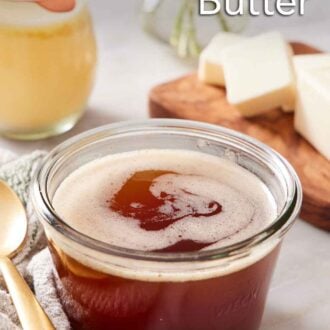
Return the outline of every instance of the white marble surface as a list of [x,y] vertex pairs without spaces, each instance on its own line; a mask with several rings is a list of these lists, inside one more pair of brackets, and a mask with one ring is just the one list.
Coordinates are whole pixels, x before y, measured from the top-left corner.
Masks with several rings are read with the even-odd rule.
[[[153,85],[179,76],[194,69],[194,64],[185,62],[176,58],[168,47],[152,39],[140,30],[138,19],[139,1],[135,0],[116,1],[100,0],[92,0],[91,5],[99,47],[99,67],[95,86],[86,115],[73,131],[63,136],[39,142],[16,142],[0,139],[0,147],[4,147],[18,153],[25,153],[37,148],[48,149],[74,134],[90,128],[115,121],[147,117],[147,93]],[[273,280],[262,325],[262,330],[330,330],[330,240],[329,235],[301,221],[297,221],[284,242],[278,265]],[[330,1],[320,0],[307,0],[306,17],[279,18],[281,17],[268,18],[260,17],[251,21],[246,33],[250,35],[270,29],[279,29],[288,39],[304,41],[330,52]]]

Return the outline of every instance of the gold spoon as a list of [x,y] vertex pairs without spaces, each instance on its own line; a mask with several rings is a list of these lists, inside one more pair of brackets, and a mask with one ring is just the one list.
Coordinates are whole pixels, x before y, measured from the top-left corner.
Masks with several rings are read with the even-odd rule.
[[22,326],[24,330],[42,330],[55,329],[48,317],[41,307],[27,284],[15,267],[9,258],[14,256],[22,246],[26,237],[27,227],[27,221],[24,208],[18,197],[9,186],[0,180],[0,269],[15,306]]

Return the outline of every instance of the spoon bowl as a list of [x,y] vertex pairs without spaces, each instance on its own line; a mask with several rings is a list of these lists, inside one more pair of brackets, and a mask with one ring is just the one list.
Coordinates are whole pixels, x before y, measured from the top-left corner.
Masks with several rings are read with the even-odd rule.
[[0,236],[0,256],[13,257],[20,249],[23,246],[26,235],[27,229],[27,221],[25,211],[23,206],[17,195],[7,186],[4,182],[0,181],[0,229],[1,227]]
[[20,249],[23,246],[27,231],[27,220],[24,207],[16,194],[7,184],[0,180],[0,269],[3,277],[7,285],[8,291],[10,292],[12,300],[16,308],[19,319],[24,330],[45,330],[54,329],[53,325],[46,314],[41,307],[27,284],[15,267],[9,258],[14,256]]

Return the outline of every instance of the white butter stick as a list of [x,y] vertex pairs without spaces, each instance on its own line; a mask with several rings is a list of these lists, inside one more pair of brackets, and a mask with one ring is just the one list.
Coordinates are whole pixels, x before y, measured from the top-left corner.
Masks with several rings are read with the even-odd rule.
[[324,53],[320,53],[322,54],[299,55],[295,55],[293,58],[294,67],[297,75],[298,77],[302,70],[317,68],[325,67],[329,67],[330,65],[330,54]]
[[[330,65],[330,55],[322,53],[323,54],[318,54],[298,55],[294,55],[293,58],[293,62],[297,81],[299,78],[299,73],[301,70],[321,67],[325,67]],[[283,110],[287,112],[293,111],[296,107],[296,104],[292,110],[292,105],[290,106],[283,106]]]
[[271,109],[285,106],[293,109],[295,101],[295,79],[292,64],[292,52],[283,38],[278,32],[270,32],[259,36],[245,40],[224,50],[222,56],[224,73],[226,82],[228,100],[231,104],[235,105],[242,114],[247,117],[254,116],[265,112]]
[[233,33],[223,32],[219,32],[211,41],[207,47],[203,50],[200,56],[199,61],[198,76],[200,80],[206,83],[216,85],[225,86],[225,82],[222,63],[222,56],[224,49],[246,39],[242,36]]
[[[299,67],[300,63],[298,65],[296,61],[296,67],[298,80],[297,87],[297,104],[294,123],[295,129],[304,137],[322,154],[330,161],[330,62],[328,67],[314,67],[315,64],[312,64],[308,67]],[[325,57],[321,60],[326,62],[328,61]]]

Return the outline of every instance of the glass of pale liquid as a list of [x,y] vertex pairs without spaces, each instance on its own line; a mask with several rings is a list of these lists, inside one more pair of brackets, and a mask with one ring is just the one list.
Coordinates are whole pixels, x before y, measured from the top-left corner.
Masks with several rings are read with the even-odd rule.
[[63,305],[74,329],[205,330],[257,330],[262,317],[270,281],[284,235],[292,225],[301,207],[302,192],[299,180],[292,167],[277,153],[254,139],[227,129],[195,122],[175,120],[150,120],[142,122],[121,123],[96,129],[78,136],[57,147],[46,159],[32,186],[32,197],[35,210],[45,229],[56,271],[57,284]]
[[12,138],[29,140],[48,137],[62,133],[72,128],[83,113],[92,87],[94,71],[96,62],[96,48],[91,19],[85,0],[76,0],[71,10],[57,11],[47,9],[35,2],[0,0],[0,134]]

